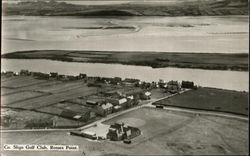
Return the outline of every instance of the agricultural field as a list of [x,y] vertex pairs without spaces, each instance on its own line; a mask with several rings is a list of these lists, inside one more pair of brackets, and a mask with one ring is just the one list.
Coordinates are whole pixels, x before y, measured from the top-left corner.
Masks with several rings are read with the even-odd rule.
[[[121,142],[112,142],[107,140],[101,141],[92,141],[81,137],[69,135],[67,132],[26,132],[4,133],[2,135],[3,143],[28,144],[46,144],[79,145],[79,152],[66,152],[46,151],[41,153],[39,152],[25,152],[17,153],[20,155],[30,156],[34,154],[38,156],[43,155],[77,156],[84,155],[155,155],[155,153],[162,155],[246,155],[248,151],[247,141],[248,131],[248,125],[247,121],[229,118],[204,115],[196,116],[195,114],[183,113],[153,108],[144,107],[116,117],[104,122],[103,124],[109,124],[115,122],[122,121],[132,125],[136,125],[142,131],[142,135],[132,139],[132,144],[125,144]],[[9,152],[5,150],[3,154],[9,156],[17,154],[13,151]]]
[[62,83],[58,83],[43,87],[37,90],[44,92],[58,93],[60,92],[72,90],[78,88],[83,84],[85,83],[82,81],[76,81],[78,82],[73,82],[65,83],[65,85],[62,81]]
[[1,87],[1,96],[14,93],[19,92],[18,90],[10,88],[7,88]]
[[154,104],[157,105],[161,105],[177,107],[186,108],[197,109],[215,111],[225,112],[238,114],[248,116],[248,93],[246,92],[240,92],[227,90],[210,88],[200,88],[197,90],[192,90],[187,92],[183,94],[178,95],[171,98],[164,99],[160,101],[155,102]]
[[[87,112],[91,111],[93,116],[93,110],[85,105],[87,99],[104,99],[105,97],[104,93],[110,91],[114,91],[127,92],[135,89],[140,90],[139,88],[119,86],[108,84],[101,84],[101,87],[89,87],[84,80],[64,81],[56,80],[55,78],[51,78],[47,80],[36,79],[35,77],[29,76],[12,76],[8,77],[3,75],[1,77],[1,81],[4,86],[1,86],[1,97],[2,110],[5,112],[2,112],[2,119],[5,123],[4,122],[3,128],[7,128],[13,129],[38,127],[44,128],[45,127],[62,127],[77,126],[86,124],[96,119],[93,118],[89,121],[77,121],[73,118],[74,114],[85,114],[87,110]],[[66,112],[70,114],[70,117],[61,115]],[[56,116],[57,126],[53,125],[54,119]],[[27,115],[24,118],[23,114]],[[34,119],[34,122],[29,121]],[[99,118],[97,115],[96,120]],[[40,122],[42,124],[37,124]]]
[[8,80],[10,81],[4,81],[0,83],[2,83],[1,86],[5,87],[14,88],[18,88],[34,85],[40,84],[48,81],[46,80],[40,80],[33,78],[35,77],[27,76],[19,76],[14,79]]
[[37,97],[46,96],[47,94],[39,92],[27,91],[21,91],[23,92],[19,92],[11,94],[5,95],[1,97],[1,100],[4,105],[10,105],[14,103],[16,103],[30,99],[36,98]]
[[9,77],[1,76],[1,80],[2,84],[1,88],[2,120],[3,123],[2,128],[12,129],[42,127],[40,128],[51,127],[55,127],[53,124],[55,117],[57,123],[56,127],[65,127],[71,126],[75,127],[83,124],[86,122],[77,121],[70,119],[61,116],[62,111],[69,110],[75,113],[83,112],[87,110],[84,106],[79,105],[71,103],[65,104],[60,102],[66,100],[74,99],[80,96],[81,97],[89,96],[97,93],[98,88],[94,87],[87,87],[87,84],[80,80],[78,81],[61,81],[53,79],[43,80],[37,79],[31,76],[15,76]]

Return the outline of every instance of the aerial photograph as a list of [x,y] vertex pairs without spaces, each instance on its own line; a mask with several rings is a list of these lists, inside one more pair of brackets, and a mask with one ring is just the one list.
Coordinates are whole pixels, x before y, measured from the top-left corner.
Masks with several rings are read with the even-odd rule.
[[1,113],[0,136],[1,156],[107,156],[196,155],[216,155],[245,156],[249,155],[249,9],[249,0],[244,0],[2,0],[1,57]]

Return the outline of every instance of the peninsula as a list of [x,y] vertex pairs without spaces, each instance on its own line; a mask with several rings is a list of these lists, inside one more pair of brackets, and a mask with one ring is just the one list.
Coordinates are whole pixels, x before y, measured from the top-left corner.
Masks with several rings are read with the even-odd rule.
[[45,59],[61,61],[70,62],[100,63],[120,64],[129,65],[149,66],[153,68],[175,67],[180,68],[193,68],[213,70],[223,70],[244,71],[248,71],[248,53],[235,53],[231,54],[221,53],[190,53],[168,52],[133,52],[111,51],[84,51],[62,50],[35,50],[33,51],[19,51],[11,53],[4,54],[0,57],[10,59]]

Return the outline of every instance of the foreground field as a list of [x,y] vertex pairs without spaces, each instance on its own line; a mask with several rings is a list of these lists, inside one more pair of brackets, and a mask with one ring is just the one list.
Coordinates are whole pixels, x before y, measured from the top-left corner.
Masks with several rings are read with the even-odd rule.
[[121,142],[101,141],[91,141],[80,137],[68,135],[66,132],[24,132],[2,133],[2,139],[3,143],[28,144],[50,144],[79,145],[79,152],[51,152],[47,151],[39,152],[24,152],[4,151],[3,154],[7,156],[16,155],[23,155],[27,156],[32,155],[51,155],[55,156],[58,155],[62,156],[79,155],[157,155],[183,155],[246,155],[248,151],[247,141],[248,131],[248,126],[247,121],[210,116],[200,115],[202,116],[197,116],[194,114],[171,112],[165,110],[152,108],[142,108],[114,118],[103,123],[108,124],[119,121],[125,121],[131,124],[135,124],[142,130],[142,135],[132,140],[132,144],[128,145]]
[[3,58],[26,59],[47,59],[63,61],[74,62],[80,62],[103,63],[116,63],[130,65],[135,65],[150,66],[154,68],[168,67],[191,68],[208,69],[221,70],[225,70],[248,71],[248,54],[226,54],[204,53],[174,53],[152,52],[148,52],[144,53],[140,52],[130,52],[92,51],[73,51],[51,50],[39,50],[37,51],[27,51],[10,53],[2,55]]
[[204,110],[217,111],[226,112],[249,116],[248,115],[248,93],[246,92],[239,92],[227,90],[218,89],[210,88],[200,88],[197,90],[193,90],[180,95],[174,96],[174,97],[161,100],[154,103],[155,105],[159,105],[187,108]]

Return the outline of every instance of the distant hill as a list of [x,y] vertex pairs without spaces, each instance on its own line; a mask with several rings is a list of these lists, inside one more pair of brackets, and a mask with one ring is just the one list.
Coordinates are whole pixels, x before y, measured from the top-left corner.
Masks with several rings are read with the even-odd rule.
[[204,16],[227,15],[248,15],[248,0],[193,0],[184,1],[177,3],[170,3],[158,4],[150,5],[146,3],[121,4],[113,5],[78,5],[70,4],[63,2],[57,2],[52,0],[51,2],[41,1],[20,2],[16,4],[6,4],[4,3],[2,7],[3,11],[3,15],[22,15],[45,16]]

